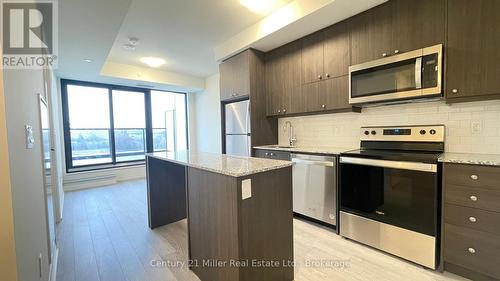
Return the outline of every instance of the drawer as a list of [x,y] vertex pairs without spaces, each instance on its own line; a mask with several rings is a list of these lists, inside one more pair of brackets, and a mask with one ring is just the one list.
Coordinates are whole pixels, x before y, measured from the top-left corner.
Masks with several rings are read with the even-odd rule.
[[445,210],[444,214],[445,222],[451,224],[491,233],[496,235],[500,235],[500,213],[488,211],[472,208],[460,206],[449,204],[445,204]]
[[487,210],[491,211],[500,212],[500,189],[496,190],[473,187],[467,187],[449,184],[446,184],[444,194],[445,202],[463,206],[470,207]]
[[446,164],[444,172],[445,179],[445,183],[448,184],[475,187],[480,187],[484,188],[498,190],[500,193],[500,167],[494,167],[475,165],[450,164]]
[[270,159],[283,160],[290,161],[290,152],[272,150],[268,150],[256,149],[255,154],[256,157],[261,158],[266,158]]
[[495,235],[467,228],[452,225],[445,223],[444,257],[445,262],[449,262],[486,275],[496,278],[500,278],[500,236]]

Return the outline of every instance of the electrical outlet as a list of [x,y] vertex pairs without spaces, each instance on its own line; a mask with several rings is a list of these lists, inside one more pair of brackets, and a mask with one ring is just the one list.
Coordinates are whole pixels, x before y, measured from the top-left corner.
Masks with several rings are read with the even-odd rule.
[[478,135],[482,133],[482,122],[478,121],[475,121],[471,122],[471,131],[472,135]]

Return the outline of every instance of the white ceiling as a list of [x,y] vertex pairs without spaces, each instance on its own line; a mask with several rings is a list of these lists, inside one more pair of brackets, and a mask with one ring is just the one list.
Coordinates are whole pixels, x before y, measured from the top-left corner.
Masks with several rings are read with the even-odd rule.
[[[214,48],[225,40],[238,33],[247,27],[261,20],[266,15],[259,15],[240,5],[238,0],[151,0],[133,0],[108,57],[109,61],[141,66],[145,66],[138,60],[142,57],[152,56],[164,58],[167,63],[160,69],[201,77],[206,77],[216,72],[218,64],[214,57]],[[135,51],[127,51],[122,46],[127,43],[129,37],[139,37],[140,43]],[[287,0],[280,3],[282,5],[291,0]],[[279,8],[280,4],[274,7]]]
[[[55,70],[59,77],[80,80],[129,85],[146,84],[151,83],[158,88],[181,90],[186,87],[174,81],[179,77],[184,81],[194,81],[192,89],[199,88],[200,79],[216,73],[218,69],[218,63],[214,53],[227,48],[226,56],[237,49],[230,50],[225,45],[235,38],[246,38],[245,34],[265,20],[266,15],[259,15],[240,5],[239,0],[59,0],[59,69]],[[267,35],[264,42],[261,37],[256,44],[248,44],[242,40],[237,44],[239,48],[251,47],[267,49],[273,48],[314,31],[377,5],[387,0],[356,0],[357,5],[351,5],[353,0],[280,0],[274,10],[284,5],[310,6],[310,11],[325,11],[322,13],[312,12],[284,28],[286,35],[277,31]],[[163,71],[164,80],[142,79],[150,69],[138,60],[144,56],[157,56],[165,59],[167,63],[158,70]],[[117,65],[129,65],[136,72],[117,75],[102,72],[104,66],[110,63]],[[121,46],[128,42],[128,37],[137,37],[140,41],[135,51],[127,51]],[[83,59],[91,59],[93,63],[85,63]],[[149,76],[158,77],[158,73]],[[114,68],[115,73],[121,69]],[[162,81],[170,81],[168,85]]]

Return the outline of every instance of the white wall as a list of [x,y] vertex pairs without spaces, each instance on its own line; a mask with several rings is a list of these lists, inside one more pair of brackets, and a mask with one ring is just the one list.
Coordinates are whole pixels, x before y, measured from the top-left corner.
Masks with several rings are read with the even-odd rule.
[[217,153],[221,153],[221,118],[220,99],[219,74],[215,74],[207,78],[205,82],[205,91],[198,93],[193,93],[189,94],[190,128],[190,149],[200,151]]
[[[28,281],[35,280],[47,280],[49,271],[48,258],[48,246],[45,199],[43,181],[42,151],[41,146],[39,100],[37,93],[44,93],[43,72],[39,70],[3,70],[6,110],[7,132],[9,151],[10,173],[12,190],[14,221],[14,228],[16,247],[18,280]],[[33,126],[34,137],[36,141],[33,149],[26,149],[24,127],[26,123]],[[42,279],[39,278],[39,267],[38,260],[39,254],[42,254]]]
[[[359,148],[359,131],[362,126],[445,124],[447,128],[446,137],[446,151],[451,152],[465,153],[469,152],[476,153],[493,153],[500,154],[500,101],[497,100],[446,105],[443,101],[364,108],[362,113],[348,113],[317,115],[279,119],[279,144],[287,144],[288,134],[283,128],[284,122],[291,121],[295,129],[298,146],[332,146],[350,148]],[[479,124],[480,132],[472,131],[472,124]]]

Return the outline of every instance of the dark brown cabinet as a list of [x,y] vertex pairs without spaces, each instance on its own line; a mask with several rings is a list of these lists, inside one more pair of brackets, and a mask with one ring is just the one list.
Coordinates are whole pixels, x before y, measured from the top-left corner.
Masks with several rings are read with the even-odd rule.
[[266,59],[266,85],[267,107],[267,115],[271,116],[296,113],[301,112],[300,103],[300,98],[301,72],[301,49],[300,42],[296,41],[279,48],[267,54]]
[[392,17],[394,1],[390,1],[355,16],[349,20],[351,23],[351,65],[355,65],[361,63],[381,58],[389,55],[393,52],[392,41]]
[[341,76],[317,82],[306,84],[302,86],[302,93],[306,112],[336,111],[350,110],[355,111],[358,111],[349,104],[348,97],[348,76]]
[[446,0],[421,0],[417,1],[411,0],[394,0],[392,9],[394,10],[392,18],[392,53],[408,52],[417,49],[445,43],[445,12]]
[[264,158],[277,160],[281,160],[290,161],[291,157],[291,152],[273,150],[257,149],[255,151],[255,157],[260,158]]
[[350,44],[349,21],[343,21],[327,28],[324,31],[324,59],[323,57],[324,65],[324,75],[326,79],[347,75],[351,59]]
[[323,73],[324,47],[324,33],[320,31],[306,37],[301,40],[302,42],[302,84],[304,84],[318,81],[322,79],[324,75]]
[[479,0],[475,1],[461,0],[448,1],[447,12],[447,36],[445,94],[447,102],[456,102],[495,98],[500,97],[500,67],[498,63],[500,59],[500,12],[500,1],[494,0]]
[[500,280],[500,270],[498,266],[500,262],[500,227],[498,223],[500,219],[500,190],[498,183],[500,176],[500,167],[455,164],[445,163],[443,172],[444,186],[443,206],[444,212],[444,235],[443,244],[444,266],[445,270],[464,276],[473,280]]
[[445,0],[423,0],[419,1],[409,0],[393,0],[358,15],[351,19],[351,64],[353,65],[417,49],[445,43]]
[[250,59],[249,50],[247,50],[226,60],[220,64],[219,68],[220,74],[220,90],[221,100],[229,100],[235,98],[247,97],[250,93]]
[[350,62],[350,35],[347,22],[342,22],[317,32],[302,39],[302,84],[316,82],[348,74],[348,69]]

